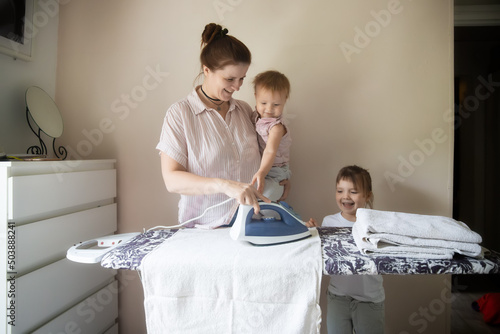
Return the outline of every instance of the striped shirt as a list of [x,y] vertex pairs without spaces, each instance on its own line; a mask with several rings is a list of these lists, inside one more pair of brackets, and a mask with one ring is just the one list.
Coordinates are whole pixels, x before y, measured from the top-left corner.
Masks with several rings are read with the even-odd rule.
[[[229,109],[225,119],[215,110],[204,106],[195,89],[186,98],[173,104],[166,112],[159,142],[156,148],[183,166],[189,172],[200,176],[227,179],[246,183],[250,183],[260,164],[260,155],[255,127],[251,119],[252,110],[248,104],[239,100],[231,99]],[[220,193],[209,195],[181,196],[179,203],[179,222],[184,222],[202,214],[206,208],[220,203],[228,198],[225,194]],[[214,228],[229,223],[236,208],[234,200],[210,210],[201,218],[190,223],[186,226],[198,224]]]
[[281,116],[276,118],[258,118],[256,124],[256,130],[259,135],[258,138],[261,152],[265,150],[268,140],[270,131],[272,127],[278,124],[282,124],[285,128],[286,132],[284,136],[281,138],[276,154],[273,164],[273,167],[282,167],[289,164],[290,158],[290,150],[292,139],[290,131],[286,125],[284,120]]

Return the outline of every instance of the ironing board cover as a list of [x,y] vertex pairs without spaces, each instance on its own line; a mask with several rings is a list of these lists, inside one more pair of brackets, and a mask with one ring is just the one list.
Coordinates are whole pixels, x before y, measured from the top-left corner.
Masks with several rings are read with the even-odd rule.
[[[323,274],[328,275],[379,274],[493,274],[500,273],[500,253],[493,251],[483,259],[478,259],[457,255],[452,260],[416,259],[412,258],[379,256],[375,257],[361,254],[355,244],[350,228],[326,227],[318,228],[321,242],[323,262]],[[115,248],[103,257],[101,264],[104,268],[137,270],[145,256],[177,232],[177,230],[167,230],[150,231],[139,235],[122,245]]]

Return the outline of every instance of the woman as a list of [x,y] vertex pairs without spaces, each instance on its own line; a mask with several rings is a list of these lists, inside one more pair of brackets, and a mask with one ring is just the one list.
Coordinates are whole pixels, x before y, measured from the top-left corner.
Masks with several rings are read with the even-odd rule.
[[259,210],[258,199],[270,202],[250,183],[260,164],[260,156],[254,124],[251,120],[252,109],[247,103],[232,98],[232,94],[240,89],[251,62],[251,53],[243,43],[234,37],[227,34],[227,30],[216,24],[210,23],[205,28],[202,34],[201,68],[204,78],[202,85],[198,86],[184,99],[172,105],[168,110],[165,117],[160,140],[156,148],[160,150],[162,174],[168,191],[181,194],[179,205],[179,221],[183,222],[200,215],[205,209],[221,203],[229,197],[237,199],[211,209],[201,218],[192,222],[189,226],[198,224],[213,228],[228,224],[236,211],[238,203],[252,205],[257,214]]

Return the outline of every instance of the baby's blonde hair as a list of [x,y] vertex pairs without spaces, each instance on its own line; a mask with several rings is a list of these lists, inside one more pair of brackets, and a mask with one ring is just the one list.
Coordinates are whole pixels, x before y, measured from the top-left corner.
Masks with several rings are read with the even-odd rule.
[[290,83],[285,75],[277,71],[270,70],[270,71],[263,72],[259,74],[255,77],[253,81],[254,86],[254,90],[256,93],[257,88],[262,88],[268,90],[272,92],[281,92],[285,93],[287,100],[290,94]]

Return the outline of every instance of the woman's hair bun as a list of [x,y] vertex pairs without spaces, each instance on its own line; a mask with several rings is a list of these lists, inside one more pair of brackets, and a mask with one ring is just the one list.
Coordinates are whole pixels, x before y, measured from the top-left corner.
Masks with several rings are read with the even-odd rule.
[[202,34],[200,60],[201,65],[207,67],[211,70],[217,70],[229,64],[234,65],[240,63],[247,64],[251,64],[251,54],[248,48],[239,40],[233,36],[228,34],[228,29],[224,28],[220,25],[215,23],[210,23],[206,25]]
[[223,28],[221,25],[214,23],[210,23],[206,25],[202,34],[202,45],[207,44],[208,44],[215,39],[225,36],[227,34],[228,30]]

